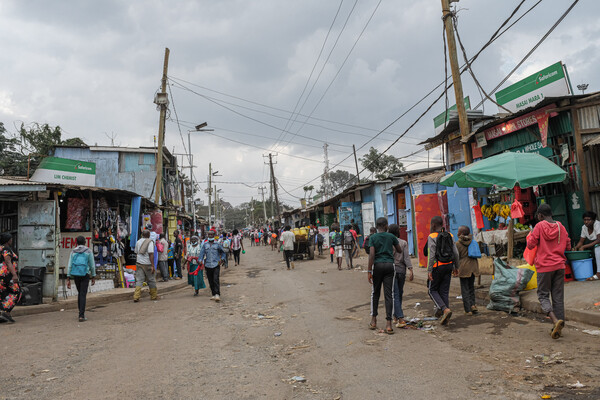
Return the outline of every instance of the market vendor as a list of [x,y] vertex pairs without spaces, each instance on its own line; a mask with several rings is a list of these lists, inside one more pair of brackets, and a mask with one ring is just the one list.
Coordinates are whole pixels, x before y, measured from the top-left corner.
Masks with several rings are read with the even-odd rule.
[[592,249],[598,244],[600,244],[600,221],[596,220],[597,216],[593,211],[588,211],[583,214],[583,220],[584,224],[581,231],[580,239],[575,248],[576,252],[577,251]]

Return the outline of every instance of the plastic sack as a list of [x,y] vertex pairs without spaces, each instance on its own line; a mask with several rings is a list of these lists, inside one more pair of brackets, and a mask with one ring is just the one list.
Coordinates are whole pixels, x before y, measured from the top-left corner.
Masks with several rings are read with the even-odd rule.
[[330,253],[332,256],[335,252],[335,251],[334,247],[330,247]]
[[478,203],[477,205],[473,206],[474,213],[476,220],[477,229],[481,230],[482,229],[484,228],[483,213],[482,215],[481,207]]
[[519,292],[523,291],[535,272],[529,269],[517,268],[509,268],[501,259],[497,258],[494,260],[495,274],[489,291],[490,301],[486,308],[490,310],[504,311],[510,313],[514,311],[514,309],[520,305],[520,299]]
[[522,204],[517,200],[516,200],[512,203],[511,208],[511,218],[515,219],[516,218],[521,218],[524,216],[524,212],[522,206]]

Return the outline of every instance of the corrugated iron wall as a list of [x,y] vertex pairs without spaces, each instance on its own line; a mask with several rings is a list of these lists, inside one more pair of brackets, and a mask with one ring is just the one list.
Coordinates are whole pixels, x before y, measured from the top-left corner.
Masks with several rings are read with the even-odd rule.
[[589,107],[581,108],[576,111],[578,115],[580,123],[580,127],[582,130],[593,129],[600,129],[600,106],[591,106]]
[[588,147],[584,153],[585,162],[587,166],[588,179],[589,185],[592,211],[600,212],[600,145]]

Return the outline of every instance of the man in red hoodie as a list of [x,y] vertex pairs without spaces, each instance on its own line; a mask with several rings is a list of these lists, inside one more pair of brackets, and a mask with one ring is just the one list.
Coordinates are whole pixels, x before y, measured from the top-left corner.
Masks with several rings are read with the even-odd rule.
[[527,247],[532,250],[537,246],[535,265],[537,273],[537,293],[542,310],[551,318],[554,325],[550,335],[554,339],[558,339],[564,326],[564,297],[565,251],[571,249],[571,242],[565,227],[557,221],[553,220],[551,207],[547,204],[541,204],[537,210],[537,216],[539,221],[527,238]]

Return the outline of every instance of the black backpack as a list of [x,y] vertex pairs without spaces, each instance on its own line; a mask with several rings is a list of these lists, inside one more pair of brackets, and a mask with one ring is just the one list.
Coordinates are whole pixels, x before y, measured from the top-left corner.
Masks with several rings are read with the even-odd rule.
[[444,263],[448,263],[454,261],[455,257],[453,249],[454,248],[454,244],[452,236],[449,232],[446,232],[442,227],[442,231],[438,233],[436,241],[436,248],[435,255],[436,261]]
[[351,245],[353,242],[354,238],[351,232],[349,231],[344,231],[343,236],[345,245]]
[[317,241],[319,244],[323,244],[324,242],[324,238],[322,234],[320,232],[317,236]]

